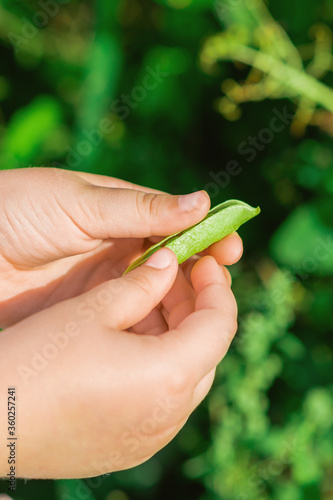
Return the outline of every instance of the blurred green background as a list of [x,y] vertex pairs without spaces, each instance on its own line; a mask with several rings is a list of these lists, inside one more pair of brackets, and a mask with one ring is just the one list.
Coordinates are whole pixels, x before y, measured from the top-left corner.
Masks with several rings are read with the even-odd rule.
[[[19,481],[15,499],[98,500],[180,499],[185,500],[333,500],[333,390],[332,364],[333,296],[333,115],[332,0],[246,0],[81,0],[0,0],[0,169],[20,168],[32,165],[66,168],[106,174],[177,194],[206,188],[214,205],[232,197],[262,207],[261,215],[239,230],[246,248],[242,261],[232,268],[234,292],[239,305],[240,321],[238,336],[220,367],[212,390],[174,441],[144,465],[131,470],[82,481]],[[6,492],[8,486],[2,481],[0,491]]]

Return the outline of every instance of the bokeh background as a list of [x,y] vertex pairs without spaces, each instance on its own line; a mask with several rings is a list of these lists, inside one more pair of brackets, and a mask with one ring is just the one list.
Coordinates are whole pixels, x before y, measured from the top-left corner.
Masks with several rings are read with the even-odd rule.
[[[332,0],[236,0],[38,0],[0,0],[0,169],[21,168],[33,165],[72,169],[111,175],[176,194],[206,188],[214,205],[234,197],[262,207],[261,215],[240,229],[246,251],[241,262],[232,268],[234,292],[240,308],[240,331],[219,371],[211,393],[190,418],[176,439],[147,463],[131,470],[83,481],[19,481],[15,499],[80,500],[162,500],[172,498],[186,500],[333,500],[333,379],[332,375],[333,285],[333,113]],[[1,481],[0,491],[6,492],[7,484]]]

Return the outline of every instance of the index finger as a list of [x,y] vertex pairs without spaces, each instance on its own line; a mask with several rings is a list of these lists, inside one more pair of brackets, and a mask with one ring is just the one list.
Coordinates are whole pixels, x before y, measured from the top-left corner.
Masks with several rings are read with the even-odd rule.
[[211,255],[216,259],[219,264],[226,265],[230,265],[234,264],[241,258],[243,251],[243,244],[242,240],[236,231],[227,236],[211,245],[200,254],[203,255]]
[[71,173],[76,175],[86,181],[97,186],[104,187],[110,187],[130,189],[142,191],[144,192],[160,194],[166,192],[139,185],[120,179],[103,175],[94,174],[83,172],[70,171]]

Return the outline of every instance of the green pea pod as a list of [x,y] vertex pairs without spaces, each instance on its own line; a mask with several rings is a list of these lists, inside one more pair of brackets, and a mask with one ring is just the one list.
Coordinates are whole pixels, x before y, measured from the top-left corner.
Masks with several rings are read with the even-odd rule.
[[187,229],[169,236],[148,249],[126,269],[125,274],[142,264],[156,251],[163,247],[170,248],[175,254],[179,264],[196,254],[235,231],[243,224],[260,213],[260,207],[255,208],[239,200],[229,200],[211,209],[203,220]]

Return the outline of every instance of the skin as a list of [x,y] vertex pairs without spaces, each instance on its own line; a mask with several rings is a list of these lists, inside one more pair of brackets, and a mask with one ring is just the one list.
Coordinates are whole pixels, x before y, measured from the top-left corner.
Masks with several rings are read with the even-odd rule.
[[[0,321],[4,331],[0,333],[0,429],[7,429],[7,388],[16,386],[18,417],[17,424],[18,476],[32,478],[75,478],[92,476],[132,467],[145,461],[166,445],[179,431],[193,411],[209,391],[217,365],[225,355],[237,328],[237,306],[230,288],[230,275],[223,266],[236,262],[241,256],[243,246],[236,232],[180,266],[170,249],[159,250],[142,266],[121,277],[127,266],[158,238],[177,232],[200,221],[209,210],[209,197],[204,191],[197,194],[198,206],[184,212],[184,198],[163,193],[107,177],[41,168],[0,172],[0,212],[0,274],[1,278]],[[0,441],[0,477],[8,473],[6,434],[2,431]]]
[[172,250],[175,254],[179,263],[182,263],[205,248],[218,241],[235,231],[243,224],[260,213],[260,207],[254,208],[245,203],[238,200],[229,200],[222,203],[210,210],[205,218],[193,227],[179,233],[169,236],[158,243],[150,247],[136,260],[126,269],[125,273],[137,267],[147,260],[152,254],[160,248],[166,247]]

